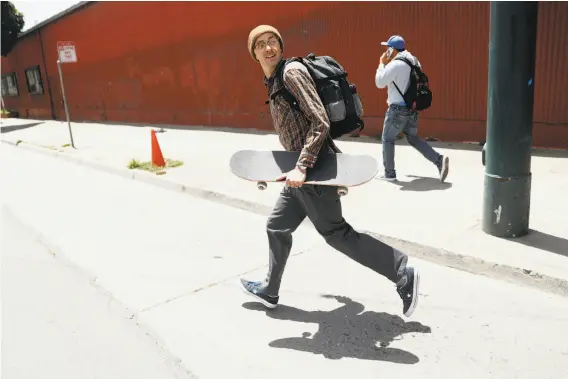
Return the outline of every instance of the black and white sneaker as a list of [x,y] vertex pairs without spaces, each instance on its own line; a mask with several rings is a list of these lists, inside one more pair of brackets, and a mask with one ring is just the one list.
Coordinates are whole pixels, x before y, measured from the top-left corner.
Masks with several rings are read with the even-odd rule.
[[447,177],[449,170],[449,157],[443,156],[442,157],[441,164],[438,166],[440,182],[444,182]]
[[270,296],[264,293],[263,292],[263,283],[258,281],[249,281],[244,279],[240,279],[240,284],[242,289],[245,293],[259,301],[265,306],[272,309],[276,307],[278,303],[279,296]]
[[391,182],[397,181],[397,178],[395,174],[394,176],[392,175],[384,174],[378,179]]
[[419,284],[420,278],[418,270],[411,267],[407,267],[404,275],[402,279],[398,282],[397,286],[397,290],[403,302],[403,313],[406,317],[410,317],[413,313],[417,305],[419,292]]

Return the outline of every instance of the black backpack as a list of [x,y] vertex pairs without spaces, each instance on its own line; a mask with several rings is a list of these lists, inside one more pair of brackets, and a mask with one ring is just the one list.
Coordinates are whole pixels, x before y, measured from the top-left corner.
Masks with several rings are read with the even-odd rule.
[[283,87],[270,96],[270,100],[274,99],[277,95],[282,95],[289,104],[298,111],[300,111],[299,105],[293,95],[285,88],[283,78],[284,69],[285,65],[294,61],[302,63],[307,69],[315,83],[317,92],[325,108],[330,121],[330,137],[334,139],[338,138],[357,129],[362,130],[365,124],[361,118],[363,114],[363,107],[355,86],[347,81],[347,74],[339,63],[333,58],[329,56],[317,56],[312,53],[303,58],[297,57],[288,59],[279,67],[278,77]]
[[394,59],[403,61],[410,66],[411,70],[410,75],[410,80],[408,88],[404,95],[402,93],[394,81],[393,83],[403,98],[409,108],[419,111],[429,108],[432,102],[432,93],[430,89],[427,75],[423,72],[419,66],[414,65],[407,59],[403,57],[397,57]]

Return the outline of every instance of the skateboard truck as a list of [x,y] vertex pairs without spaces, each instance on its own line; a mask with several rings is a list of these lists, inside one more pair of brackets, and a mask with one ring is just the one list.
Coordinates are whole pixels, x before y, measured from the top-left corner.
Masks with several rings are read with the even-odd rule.
[[[337,190],[337,191],[340,196],[344,196],[348,194],[348,188],[344,186],[339,186]],[[257,188],[260,190],[265,190],[267,187],[267,182],[263,181],[259,181],[258,183],[257,181]]]
[[344,196],[348,194],[348,188],[344,186],[339,186],[341,187],[338,187],[337,191],[340,196]]
[[[378,170],[378,163],[374,157],[366,155],[356,155],[337,153],[319,153],[317,162],[306,177],[304,184],[311,185],[329,186],[334,187],[340,197],[348,194],[348,186],[359,186],[370,181],[376,174]],[[230,163],[231,172],[238,177],[256,183],[257,190],[266,190],[269,182],[283,182],[284,175],[295,168],[302,152],[241,150],[236,152],[231,156]]]

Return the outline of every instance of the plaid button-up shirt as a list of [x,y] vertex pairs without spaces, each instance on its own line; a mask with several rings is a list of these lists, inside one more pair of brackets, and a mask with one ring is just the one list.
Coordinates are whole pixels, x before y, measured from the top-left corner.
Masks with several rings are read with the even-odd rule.
[[[286,88],[296,99],[301,111],[295,109],[281,96],[276,96],[270,103],[270,109],[275,129],[279,136],[280,141],[285,150],[290,151],[301,152],[298,164],[310,168],[314,166],[320,151],[336,153],[341,152],[329,135],[330,122],[325,109],[318,95],[314,82],[305,66],[298,62],[292,62],[286,66],[283,77]],[[265,78],[265,84],[268,88],[269,97],[283,86],[279,81],[277,73],[283,63],[282,61],[270,78]]]

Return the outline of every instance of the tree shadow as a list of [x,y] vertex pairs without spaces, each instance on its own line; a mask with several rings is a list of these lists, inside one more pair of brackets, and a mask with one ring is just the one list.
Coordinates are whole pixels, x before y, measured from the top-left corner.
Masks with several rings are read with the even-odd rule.
[[549,252],[568,257],[568,239],[556,236],[541,232],[536,230],[530,229],[528,234],[522,237],[511,239],[512,241],[528,246],[543,250],[549,251]]
[[267,310],[260,303],[252,302],[243,303],[243,307],[250,310],[265,311],[268,317],[279,320],[287,320],[306,323],[314,323],[319,325],[319,329],[313,336],[308,332],[304,332],[302,336],[278,339],[269,343],[269,347],[289,349],[323,355],[327,359],[353,358],[367,360],[388,361],[393,363],[412,364],[419,362],[419,358],[415,355],[404,350],[388,347],[395,340],[402,339],[404,333],[431,333],[431,328],[418,322],[405,322],[401,317],[382,312],[364,311],[364,305],[342,296],[323,295],[324,298],[334,299],[345,305],[331,311],[308,311],[280,304],[275,310]]
[[425,177],[410,175],[406,175],[407,177],[416,179],[409,181],[403,181],[399,180],[391,182],[394,184],[400,186],[399,190],[404,191],[414,191],[419,192],[439,190],[444,190],[448,189],[452,187],[452,183],[446,182],[442,183],[438,178],[429,177]]

